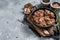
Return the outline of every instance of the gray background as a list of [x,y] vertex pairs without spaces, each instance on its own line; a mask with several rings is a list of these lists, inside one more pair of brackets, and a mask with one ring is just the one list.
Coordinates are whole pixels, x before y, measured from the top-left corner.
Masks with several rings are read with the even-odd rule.
[[[24,16],[25,15],[21,12],[23,11],[22,8],[23,8],[25,4],[30,2],[31,3],[34,5],[39,4],[41,0],[0,0],[0,40],[54,40],[51,38],[41,38],[43,37],[40,38],[35,35],[28,27],[28,25],[22,23]],[[59,0],[56,0],[57,1]],[[18,20],[19,20],[19,21],[18,22]],[[53,0],[53,1],[54,1],[54,0]],[[60,1],[59,1],[59,2],[60,2]]]

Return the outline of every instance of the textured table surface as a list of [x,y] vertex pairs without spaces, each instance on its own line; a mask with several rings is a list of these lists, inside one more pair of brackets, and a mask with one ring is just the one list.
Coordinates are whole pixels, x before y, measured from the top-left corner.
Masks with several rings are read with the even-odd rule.
[[[43,37],[40,38],[35,35],[28,27],[28,25],[22,23],[24,16],[25,15],[21,12],[24,11],[22,9],[26,3],[30,2],[31,3],[34,5],[41,3],[40,2],[40,0],[0,0],[0,40],[55,40],[51,38],[41,38]],[[59,0],[56,1],[59,1],[60,2]]]

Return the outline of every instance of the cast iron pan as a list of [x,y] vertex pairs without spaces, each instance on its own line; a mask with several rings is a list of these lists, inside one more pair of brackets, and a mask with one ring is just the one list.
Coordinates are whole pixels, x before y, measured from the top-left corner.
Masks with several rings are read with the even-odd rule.
[[[40,8],[36,10],[31,12],[30,17],[30,21],[31,19],[32,23],[38,27],[43,28],[48,28],[52,26],[53,24],[54,26],[57,21],[57,17],[55,13],[52,9],[48,8]],[[35,23],[33,19],[32,21],[32,16],[35,14],[33,13],[39,10],[42,10],[40,9],[45,10],[45,9],[49,10],[54,13],[55,17],[55,22],[50,25],[46,26],[37,25],[36,22]]]

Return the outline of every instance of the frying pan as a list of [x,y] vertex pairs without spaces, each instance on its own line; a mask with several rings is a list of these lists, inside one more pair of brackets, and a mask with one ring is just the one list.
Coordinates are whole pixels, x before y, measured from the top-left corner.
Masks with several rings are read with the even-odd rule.
[[[52,9],[48,8],[40,8],[36,10],[31,12],[30,16],[29,14],[30,18],[30,19],[34,25],[40,28],[48,28],[56,24],[57,22],[57,17],[55,13]],[[45,10],[45,9],[49,10],[54,13],[55,18],[55,22],[50,25],[46,26],[37,25],[37,23],[33,21],[35,20],[32,20],[32,16],[35,14],[33,13],[39,10],[42,10],[40,9]]]

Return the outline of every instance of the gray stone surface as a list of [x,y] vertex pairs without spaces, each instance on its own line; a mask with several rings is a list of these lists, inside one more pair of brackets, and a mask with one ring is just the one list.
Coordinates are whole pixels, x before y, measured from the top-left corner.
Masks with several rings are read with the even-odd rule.
[[[24,17],[24,14],[22,13],[23,10],[22,9],[25,4],[29,2],[32,3],[33,5],[35,5],[40,3],[40,0],[0,0],[0,40],[53,40],[52,38],[40,38],[35,35],[28,27],[28,25],[22,23],[22,21]],[[18,20],[20,20],[18,21]],[[20,21],[20,22],[19,22]]]

